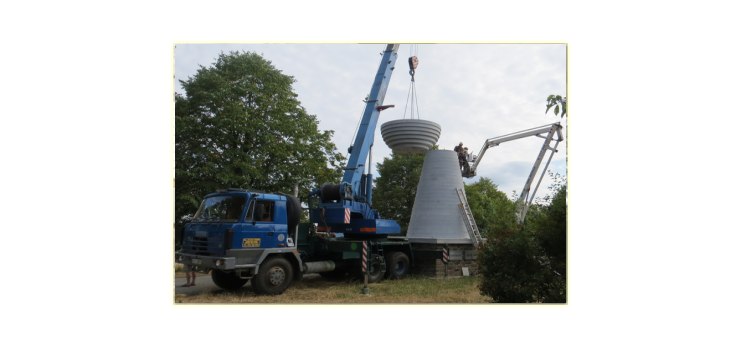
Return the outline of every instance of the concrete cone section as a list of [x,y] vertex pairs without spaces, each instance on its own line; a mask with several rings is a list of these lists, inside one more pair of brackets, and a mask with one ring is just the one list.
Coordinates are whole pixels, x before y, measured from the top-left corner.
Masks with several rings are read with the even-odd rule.
[[439,244],[443,243],[454,244],[472,244],[469,236],[459,209],[460,201],[454,188],[464,189],[463,182],[456,152],[448,150],[432,150],[427,152],[424,162],[409,226],[407,236],[411,242]]

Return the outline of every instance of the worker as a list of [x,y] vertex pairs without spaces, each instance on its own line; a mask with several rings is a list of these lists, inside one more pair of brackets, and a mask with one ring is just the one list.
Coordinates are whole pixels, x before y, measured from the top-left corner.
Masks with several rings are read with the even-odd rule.
[[186,284],[182,285],[180,286],[182,287],[196,286],[195,280],[196,276],[196,273],[192,271],[192,268],[188,265],[184,265],[183,269],[186,274]]
[[459,145],[454,148],[454,150],[458,155],[463,149],[463,143],[461,142],[460,141]]
[[454,150],[457,154],[460,168],[461,171],[463,169],[465,161],[464,151],[464,147],[462,142],[460,142],[459,145],[454,148]]
[[463,169],[464,161],[463,152],[464,154],[464,147],[462,142],[460,142],[459,145],[454,148],[454,150],[458,156],[460,168],[461,170]]
[[460,158],[459,161],[460,165],[461,163],[461,169],[463,170],[464,167],[468,165],[469,157],[468,148],[469,147],[464,147],[463,149],[461,159],[462,157],[462,162]]

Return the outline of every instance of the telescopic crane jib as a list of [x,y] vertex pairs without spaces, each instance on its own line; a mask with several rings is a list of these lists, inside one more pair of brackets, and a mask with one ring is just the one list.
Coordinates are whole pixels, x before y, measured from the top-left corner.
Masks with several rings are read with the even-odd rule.
[[351,151],[344,175],[340,184],[334,184],[326,183],[320,188],[312,190],[311,195],[319,198],[318,208],[311,208],[312,220],[321,221],[320,226],[333,229],[346,234],[362,233],[366,230],[372,230],[377,234],[392,234],[401,232],[397,221],[380,219],[377,210],[371,209],[372,195],[372,177],[369,157],[380,112],[394,105],[383,105],[386,92],[397,59],[399,44],[388,44],[385,49],[371,89],[361,121]]

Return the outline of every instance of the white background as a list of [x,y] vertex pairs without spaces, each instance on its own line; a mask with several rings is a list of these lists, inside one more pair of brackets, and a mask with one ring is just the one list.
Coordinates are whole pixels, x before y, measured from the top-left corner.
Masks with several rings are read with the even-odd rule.
[[[0,141],[3,159],[3,265],[3,346],[73,343],[77,345],[282,344],[395,344],[456,345],[476,343],[500,345],[737,345],[739,273],[735,132],[739,125],[739,65],[737,9],[724,2],[685,3],[628,1],[619,3],[549,2],[486,3],[461,1],[437,6],[389,1],[350,4],[346,2],[215,2],[203,3],[13,3],[2,8],[2,123]],[[569,305],[478,305],[254,306],[172,305],[172,117],[173,43],[181,42],[568,42],[569,104]],[[420,88],[439,86],[426,71],[436,54],[421,49]],[[422,118],[433,120],[439,115],[427,108]],[[461,93],[471,91],[471,84],[460,85]],[[432,98],[432,91],[420,92],[420,98]]]

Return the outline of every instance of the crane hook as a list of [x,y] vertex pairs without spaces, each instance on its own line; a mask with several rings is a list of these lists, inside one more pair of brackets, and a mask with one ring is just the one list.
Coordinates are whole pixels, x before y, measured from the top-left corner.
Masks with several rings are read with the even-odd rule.
[[414,77],[416,69],[418,65],[418,58],[415,56],[413,56],[408,59],[410,70],[409,72],[412,77],[412,81],[414,81]]

